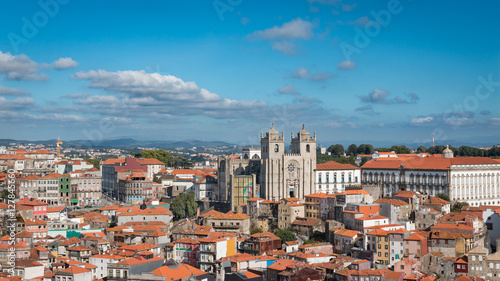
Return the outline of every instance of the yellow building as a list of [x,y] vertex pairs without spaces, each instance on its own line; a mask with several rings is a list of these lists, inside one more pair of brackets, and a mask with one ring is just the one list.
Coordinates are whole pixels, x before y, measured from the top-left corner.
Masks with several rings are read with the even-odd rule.
[[375,263],[386,265],[388,266],[390,263],[390,250],[389,233],[381,229],[379,229],[366,233],[366,241],[367,250],[371,250],[375,255],[374,259]]

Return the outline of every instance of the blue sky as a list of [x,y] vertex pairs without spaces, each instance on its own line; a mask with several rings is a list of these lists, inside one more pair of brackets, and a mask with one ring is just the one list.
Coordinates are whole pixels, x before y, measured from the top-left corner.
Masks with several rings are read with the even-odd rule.
[[272,123],[289,138],[290,131],[298,132],[304,122],[309,130],[316,131],[320,143],[389,141],[394,144],[429,141],[433,132],[439,141],[477,136],[499,136],[500,120],[500,27],[497,16],[500,5],[497,1],[485,1],[480,4],[469,1],[367,1],[329,0],[263,1],[233,0],[199,1],[90,1],[43,0],[37,1],[8,1],[0,13],[0,122],[2,126],[0,138],[33,139],[109,139],[124,137],[148,140],[180,140],[184,139],[223,140],[240,144],[257,143],[261,130],[267,130]]

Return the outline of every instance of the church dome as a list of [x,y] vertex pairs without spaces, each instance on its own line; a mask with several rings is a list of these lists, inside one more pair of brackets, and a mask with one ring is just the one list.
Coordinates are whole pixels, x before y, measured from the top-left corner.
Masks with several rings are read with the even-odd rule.
[[448,144],[444,150],[443,149],[442,156],[444,158],[452,158],[454,157],[454,153],[453,152],[449,147],[449,146]]

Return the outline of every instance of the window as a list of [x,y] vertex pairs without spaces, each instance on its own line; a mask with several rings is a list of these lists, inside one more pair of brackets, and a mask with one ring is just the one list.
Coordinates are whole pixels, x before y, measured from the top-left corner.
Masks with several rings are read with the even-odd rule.
[[108,277],[113,277],[113,270],[110,269],[108,273]]
[[274,152],[279,152],[279,145],[277,144],[275,144]]
[[306,152],[310,152],[310,146],[308,143],[306,146]]

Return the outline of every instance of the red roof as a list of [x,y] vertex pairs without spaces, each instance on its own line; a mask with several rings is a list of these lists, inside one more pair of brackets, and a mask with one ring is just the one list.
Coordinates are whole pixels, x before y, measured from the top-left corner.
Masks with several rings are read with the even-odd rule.
[[362,167],[364,169],[399,169],[403,165],[406,169],[421,170],[449,170],[451,165],[469,165],[492,164],[498,164],[498,162],[490,158],[486,157],[458,157],[454,158],[424,157],[426,158],[418,157],[413,157],[407,160],[398,160],[398,158],[393,158],[393,160],[385,160],[381,161],[377,160],[371,161],[366,162]]
[[358,167],[354,166],[350,164],[342,164],[334,161],[330,161],[325,163],[316,165],[316,170],[346,170],[361,169]]

